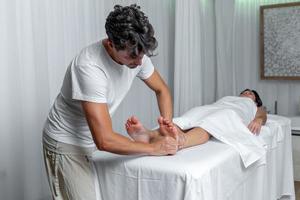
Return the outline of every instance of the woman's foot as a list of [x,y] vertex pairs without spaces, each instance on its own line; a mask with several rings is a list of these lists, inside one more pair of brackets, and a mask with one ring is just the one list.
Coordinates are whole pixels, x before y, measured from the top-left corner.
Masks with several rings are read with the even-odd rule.
[[129,136],[136,141],[147,143],[149,143],[150,139],[150,134],[149,136],[148,132],[141,122],[140,123],[139,119],[134,116],[131,116],[127,121],[125,125],[125,127]]
[[179,148],[183,148],[186,141],[186,138],[184,132],[177,126],[170,121],[162,117],[161,116],[158,120],[159,126],[159,131],[162,135],[167,136],[173,137],[173,138],[177,140]]
[[160,134],[164,136],[168,136],[172,137],[177,140],[178,140],[178,133],[174,124],[170,121],[169,120],[162,117],[159,117],[158,120],[159,126],[159,130]]

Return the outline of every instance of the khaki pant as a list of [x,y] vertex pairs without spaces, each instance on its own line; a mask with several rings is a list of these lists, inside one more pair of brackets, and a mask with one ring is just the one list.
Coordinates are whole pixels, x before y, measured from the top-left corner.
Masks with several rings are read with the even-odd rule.
[[44,159],[45,165],[51,192],[54,200],[96,200],[96,196],[95,183],[96,176],[93,169],[93,164],[88,155],[89,150],[82,150],[78,147],[58,142],[44,135],[43,147]]

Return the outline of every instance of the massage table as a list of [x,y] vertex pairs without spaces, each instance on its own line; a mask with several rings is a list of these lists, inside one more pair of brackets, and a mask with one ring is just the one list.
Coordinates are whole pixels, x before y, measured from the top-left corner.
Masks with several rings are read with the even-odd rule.
[[258,137],[266,143],[265,149],[267,149],[264,161],[258,161],[245,168],[238,153],[232,147],[213,138],[204,144],[181,150],[172,156],[126,156],[118,155],[106,152],[97,151],[93,156],[96,188],[97,190],[97,198],[103,200],[258,200],[295,199],[292,163],[291,136],[291,124],[289,119],[281,116],[273,115],[268,115],[268,120]]

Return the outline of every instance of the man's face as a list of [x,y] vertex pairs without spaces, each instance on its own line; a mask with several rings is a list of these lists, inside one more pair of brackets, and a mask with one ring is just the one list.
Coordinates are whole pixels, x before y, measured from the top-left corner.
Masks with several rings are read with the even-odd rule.
[[129,52],[128,50],[115,50],[114,56],[116,60],[119,64],[122,64],[128,66],[130,68],[135,68],[140,65],[142,64],[142,60],[144,55],[143,53],[140,53],[137,57],[133,58],[132,57]]
[[255,100],[255,96],[253,92],[248,90],[244,91],[241,95],[240,93],[240,97],[246,97],[251,98],[254,102]]

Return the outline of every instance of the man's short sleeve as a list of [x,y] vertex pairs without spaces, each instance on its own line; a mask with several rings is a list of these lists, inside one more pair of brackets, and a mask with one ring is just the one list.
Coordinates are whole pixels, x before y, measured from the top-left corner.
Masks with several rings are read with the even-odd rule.
[[107,94],[108,80],[106,75],[104,71],[97,66],[90,65],[84,66],[74,65],[76,66],[72,66],[71,70],[72,94],[72,99],[87,101],[89,101],[99,103],[107,103]]
[[154,71],[154,67],[149,57],[145,55],[144,56],[140,71],[138,72],[137,77],[138,77],[143,80],[144,80],[150,77]]

